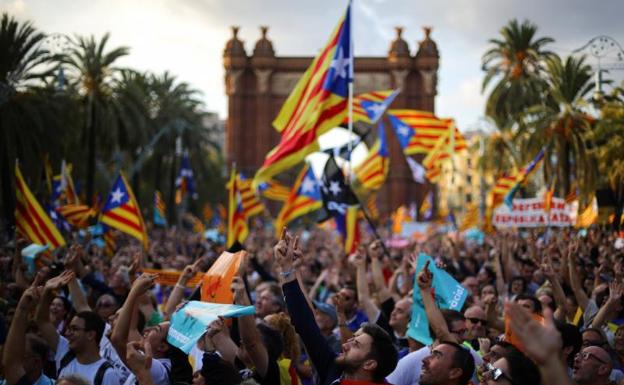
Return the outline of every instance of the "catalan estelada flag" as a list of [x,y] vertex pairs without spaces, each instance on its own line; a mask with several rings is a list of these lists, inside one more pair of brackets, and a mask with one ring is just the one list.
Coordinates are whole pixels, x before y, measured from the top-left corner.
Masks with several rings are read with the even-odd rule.
[[80,204],[80,203],[74,184],[71,174],[72,168],[72,164],[67,164],[63,159],[61,166],[61,173],[53,177],[51,183],[52,190],[51,191],[51,201],[53,206],[65,204]]
[[381,120],[378,125],[378,138],[369,151],[369,153],[365,159],[359,165],[355,167],[354,172],[361,186],[366,189],[376,191],[382,186],[386,179],[389,169],[389,155],[384,126]]
[[492,193],[496,195],[505,196],[515,185],[518,178],[518,172],[515,170],[507,174],[502,175],[497,179],[493,188]]
[[299,163],[309,154],[320,149],[316,138],[342,123],[347,113],[348,84],[353,81],[353,53],[351,41],[351,14],[349,5],[326,45],[314,59],[289,96],[273,124],[275,128],[281,135],[280,143],[268,153],[262,166],[255,175],[254,182],[256,186],[270,179],[275,175]]
[[242,201],[241,202],[243,208],[244,214],[247,219],[253,216],[261,214],[265,210],[264,204],[260,201],[256,192],[252,185],[252,181],[247,179],[241,172],[238,176],[238,187]]
[[348,206],[344,214],[339,214],[334,217],[337,231],[339,232],[343,240],[344,245],[344,249],[347,254],[350,254],[355,252],[360,241],[360,233],[358,217],[359,210],[359,206]]
[[105,253],[109,256],[113,256],[117,248],[116,236],[113,230],[103,225],[104,228],[103,237],[105,244],[105,248],[104,246]]
[[[437,117],[432,113],[427,111],[411,110],[388,110],[388,117],[395,132],[405,155],[422,154],[428,154],[433,150],[440,139],[448,136],[453,123],[452,119],[441,119]],[[455,135],[454,151],[459,151],[467,147],[465,141],[456,128],[453,131]]]
[[530,163],[521,170],[517,177],[516,183],[507,194],[504,199],[504,203],[511,208],[513,205],[513,198],[515,194],[520,187],[535,170],[538,164],[543,160],[545,148],[542,148],[531,161]]
[[550,213],[552,206],[555,189],[554,184],[554,180],[553,182],[546,192],[544,194],[544,212],[549,213]]
[[165,227],[167,226],[166,213],[165,214],[166,207],[165,203],[162,198],[161,193],[157,190],[154,194],[154,206],[153,219],[154,225]]
[[77,228],[85,228],[89,226],[91,219],[97,217],[98,213],[97,209],[86,205],[74,204],[66,204],[68,205],[61,206],[56,209],[59,214],[63,216],[66,221],[73,226]]
[[228,190],[228,209],[227,236],[226,247],[230,248],[236,240],[242,244],[248,235],[249,231],[247,221],[242,204],[242,199],[238,184],[238,179],[234,168],[233,167],[231,174],[230,180],[227,186]]
[[175,182],[176,190],[175,200],[176,204],[180,204],[184,196],[188,191],[194,199],[196,193],[195,188],[194,177],[189,158],[188,153],[185,153],[183,157],[181,162],[179,174]]
[[65,245],[65,241],[60,233],[42,207],[37,201],[25,182],[18,165],[16,162],[15,171],[16,195],[16,200],[15,219],[17,232],[33,243],[41,245],[48,245],[52,250]]
[[[353,122],[361,121],[365,123],[374,124],[378,121],[386,110],[391,104],[400,91],[398,90],[386,90],[360,94],[353,98]],[[348,123],[346,120],[342,123]]]
[[139,240],[146,250],[148,247],[148,236],[138,203],[130,187],[122,173],[120,173],[110,192],[107,200],[102,211],[102,215],[100,221],[107,226],[114,228]]
[[473,203],[468,203],[467,207],[461,222],[458,229],[460,231],[464,231],[477,226],[479,222],[479,211],[477,205]]
[[275,222],[276,237],[278,237],[284,227],[294,219],[321,208],[323,204],[321,192],[319,183],[313,172],[312,168],[306,163],[297,177],[288,198],[282,207]]
[[272,200],[281,201],[286,201],[288,198],[290,193],[290,189],[286,186],[274,180],[270,180],[260,184],[258,187],[258,192],[264,197]]

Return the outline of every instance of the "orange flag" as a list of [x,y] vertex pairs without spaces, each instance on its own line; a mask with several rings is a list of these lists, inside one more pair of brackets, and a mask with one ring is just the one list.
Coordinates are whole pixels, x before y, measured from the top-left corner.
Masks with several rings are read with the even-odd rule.
[[231,291],[231,286],[233,278],[238,272],[242,262],[246,255],[246,251],[240,251],[236,253],[223,252],[207,272],[203,275],[203,282],[201,292],[201,301],[214,303],[229,304],[233,303],[233,294]]

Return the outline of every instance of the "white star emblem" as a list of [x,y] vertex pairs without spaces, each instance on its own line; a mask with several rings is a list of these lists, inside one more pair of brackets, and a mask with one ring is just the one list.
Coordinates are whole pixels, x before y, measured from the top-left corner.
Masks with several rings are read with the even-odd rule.
[[344,53],[342,47],[338,47],[338,54],[335,58],[331,63],[330,67],[335,69],[334,78],[338,77],[345,78],[347,77],[347,69],[350,64],[350,57],[344,57]]
[[342,191],[339,185],[339,182],[335,181],[331,181],[330,184],[329,189],[333,195],[337,195]]
[[371,105],[366,109],[371,112],[373,116],[372,120],[376,121],[382,115],[385,110],[386,107],[382,104],[378,104],[374,103],[376,104]]
[[314,181],[310,178],[304,178],[304,179],[301,185],[301,191],[304,193],[313,192],[316,185],[316,182]]
[[116,203],[114,202],[121,203],[121,200],[124,196],[125,195],[120,188],[117,188],[116,190],[112,192],[111,204],[112,203]]
[[401,124],[397,130],[400,136],[401,135],[403,137],[408,137],[410,129],[409,127],[403,124]]

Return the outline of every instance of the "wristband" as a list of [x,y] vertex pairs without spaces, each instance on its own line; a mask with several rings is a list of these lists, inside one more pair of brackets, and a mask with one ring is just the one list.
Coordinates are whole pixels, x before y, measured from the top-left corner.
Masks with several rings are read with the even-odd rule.
[[296,268],[295,270],[294,268],[290,270],[285,272],[282,272],[281,271],[280,276],[284,278],[288,278],[291,275],[296,272]]

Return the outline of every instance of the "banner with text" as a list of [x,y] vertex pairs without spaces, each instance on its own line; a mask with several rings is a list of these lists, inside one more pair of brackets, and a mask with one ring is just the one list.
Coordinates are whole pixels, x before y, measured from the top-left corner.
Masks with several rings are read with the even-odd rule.
[[255,306],[243,306],[228,304],[219,304],[196,301],[190,301],[183,307],[172,315],[171,322],[167,337],[168,342],[188,354],[192,348],[206,331],[208,325],[221,316],[225,318],[231,318],[255,314]]
[[564,199],[560,198],[553,198],[550,213],[544,212],[544,199],[540,197],[539,198],[517,199],[513,199],[513,206],[511,209],[506,205],[500,205],[494,211],[492,219],[493,225],[499,228],[524,227],[544,227],[548,226],[559,227],[565,227],[574,225],[576,218],[576,213],[573,205],[566,203]]

